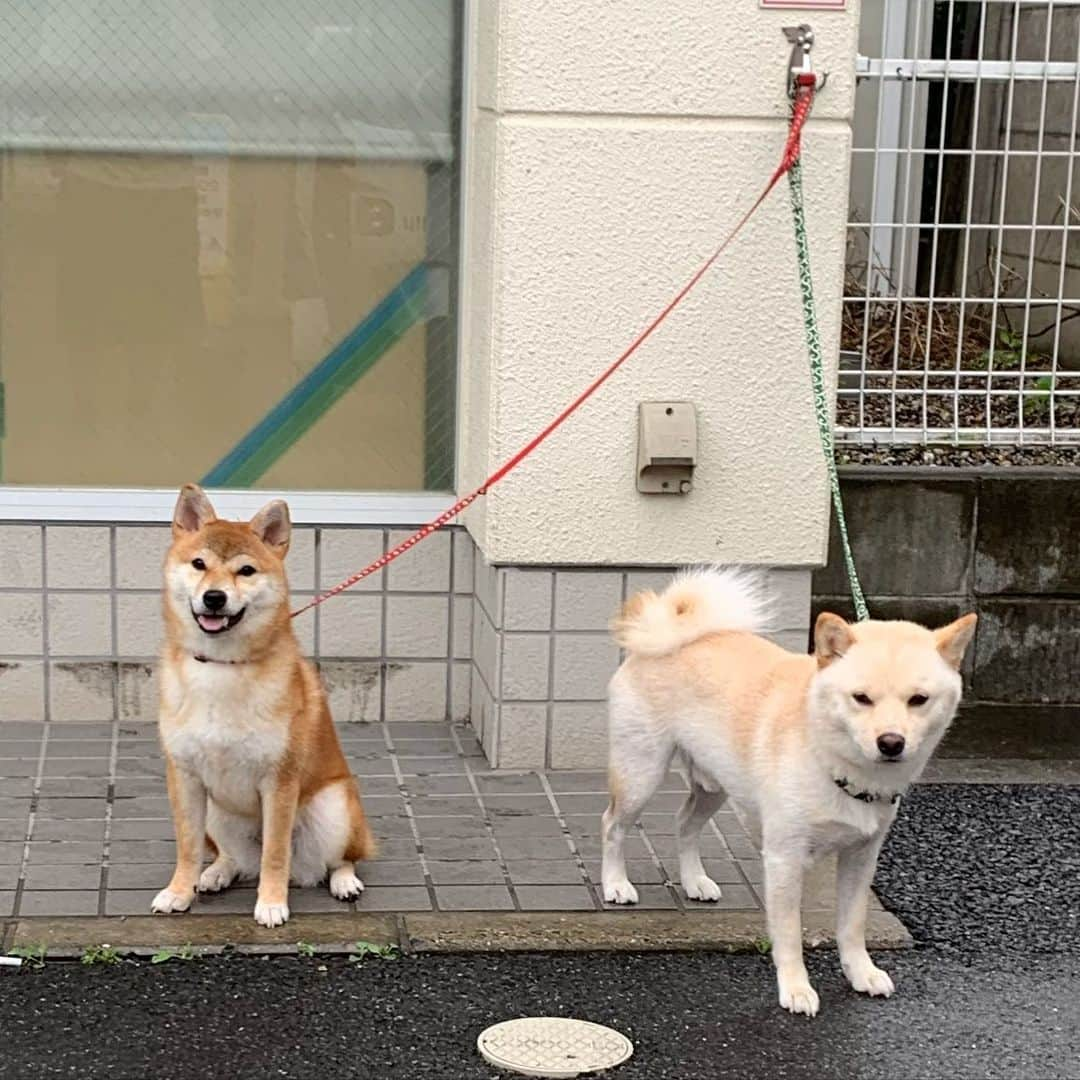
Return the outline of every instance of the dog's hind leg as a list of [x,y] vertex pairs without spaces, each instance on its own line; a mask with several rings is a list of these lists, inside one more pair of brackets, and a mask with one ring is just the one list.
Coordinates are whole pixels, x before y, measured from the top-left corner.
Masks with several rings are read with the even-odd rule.
[[232,814],[222,809],[211,797],[208,801],[207,833],[217,850],[217,857],[201,874],[198,887],[200,892],[207,893],[218,892],[228,887],[238,878],[254,878],[259,875],[260,847],[257,836],[258,824],[256,819]]
[[636,903],[638,898],[636,890],[628,879],[623,847],[627,828],[635,823],[644,807],[660,785],[669,767],[675,747],[668,739],[643,731],[627,731],[626,716],[620,718],[624,723],[618,723],[615,714],[619,704],[612,700],[612,734],[609,767],[610,802],[602,817],[602,889],[605,902],[620,904]]
[[327,784],[312,796],[298,811],[293,838],[292,881],[300,886],[312,886],[329,878],[329,890],[335,898],[348,901],[356,899],[365,887],[356,872],[356,862],[373,855],[374,845],[354,783],[351,778]]
[[350,781],[346,794],[349,811],[349,834],[340,865],[331,866],[329,889],[337,899],[348,900],[357,899],[365,887],[356,872],[356,861],[373,857],[376,853],[376,845],[369,826],[358,794],[354,785]]
[[707,874],[702,863],[700,853],[700,833],[705,825],[719,809],[725,799],[725,793],[720,787],[710,790],[700,784],[698,777],[691,771],[691,792],[677,814],[677,833],[681,883],[688,899],[714,902],[721,898],[721,889]]

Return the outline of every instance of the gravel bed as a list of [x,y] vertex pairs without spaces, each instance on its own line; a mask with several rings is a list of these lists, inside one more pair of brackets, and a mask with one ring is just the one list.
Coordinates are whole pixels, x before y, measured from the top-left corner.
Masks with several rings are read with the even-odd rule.
[[838,465],[977,467],[993,466],[1010,467],[1050,466],[1063,467],[1080,467],[1080,446],[998,445],[991,446],[903,445],[873,443],[864,445],[837,445],[836,457]]
[[926,785],[916,786],[906,795],[881,857],[875,887],[884,905],[903,921],[917,941],[948,952],[968,954],[1053,952],[1080,956],[1080,787],[1053,785]]
[[[961,396],[954,412],[952,395],[929,398],[924,413],[920,384],[917,379],[906,386],[898,385],[895,406],[892,393],[874,393],[870,388],[863,394],[861,412],[858,399],[839,393],[836,412],[837,424],[844,427],[870,430],[893,427],[914,432],[926,431],[944,441],[956,429],[982,431],[988,426],[1000,430],[1034,429],[1044,431],[1052,426],[1059,432],[1076,435],[1080,427],[1080,397],[1059,396],[1051,414],[1047,395],[1037,394],[1025,398],[1022,422],[1019,402],[1014,394],[993,399],[988,423],[984,395]],[[1073,376],[1068,389],[1077,390],[1080,377]],[[912,396],[904,396],[903,390],[916,391]],[[878,388],[884,390],[888,383],[879,383]],[[981,388],[968,385],[968,391]]]

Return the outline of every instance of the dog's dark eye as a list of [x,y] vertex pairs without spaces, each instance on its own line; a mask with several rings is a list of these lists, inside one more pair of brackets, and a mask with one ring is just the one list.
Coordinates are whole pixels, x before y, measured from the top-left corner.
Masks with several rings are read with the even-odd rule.
[[854,700],[859,704],[865,706],[871,706],[873,703],[869,696],[864,693],[859,692],[852,695]]
[[199,571],[203,571],[206,569],[205,562],[200,558],[195,558],[192,562],[192,567]]
[[252,576],[257,572],[255,567],[249,565],[241,566],[237,572],[240,576]]
[[923,694],[916,694],[909,698],[908,705],[912,707],[919,707],[925,705],[928,701],[928,696]]

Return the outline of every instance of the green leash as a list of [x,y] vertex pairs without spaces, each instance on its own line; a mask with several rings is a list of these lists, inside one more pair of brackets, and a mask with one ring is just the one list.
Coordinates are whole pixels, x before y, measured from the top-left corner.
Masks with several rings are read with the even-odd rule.
[[800,161],[796,159],[788,172],[793,215],[800,285],[815,412],[845,564],[857,620],[862,621],[869,619],[869,612],[856,571],[848,534],[835,458],[834,440],[825,385],[823,359],[814,298],[805,217]]

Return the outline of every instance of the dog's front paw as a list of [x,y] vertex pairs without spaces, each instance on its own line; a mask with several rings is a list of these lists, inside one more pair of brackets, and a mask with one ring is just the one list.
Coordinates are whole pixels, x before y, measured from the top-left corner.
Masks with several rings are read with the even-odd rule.
[[620,880],[603,884],[603,895],[605,903],[624,905],[638,903],[638,894],[635,888],[626,878]]
[[819,1010],[820,1001],[817,993],[804,977],[804,979],[780,980],[779,987],[779,1004],[793,1014],[801,1014],[810,1017],[816,1016]]
[[868,955],[856,961],[844,963],[843,968],[850,984],[855,991],[873,996],[889,997],[893,994],[895,987],[889,975],[883,970],[875,966]]
[[283,925],[288,919],[290,914],[288,905],[284,902],[278,903],[268,903],[260,900],[255,904],[254,915],[255,921],[264,927],[271,928]]
[[683,887],[688,899],[701,901],[714,902],[721,899],[722,891],[719,885],[707,875],[703,874],[698,877],[683,881]]
[[340,900],[348,901],[356,899],[363,891],[364,885],[352,868],[340,867],[331,874],[329,885],[329,890],[334,897]]
[[176,892],[167,887],[159,892],[151,903],[151,911],[155,913],[170,913],[187,911],[194,900],[194,891]]

